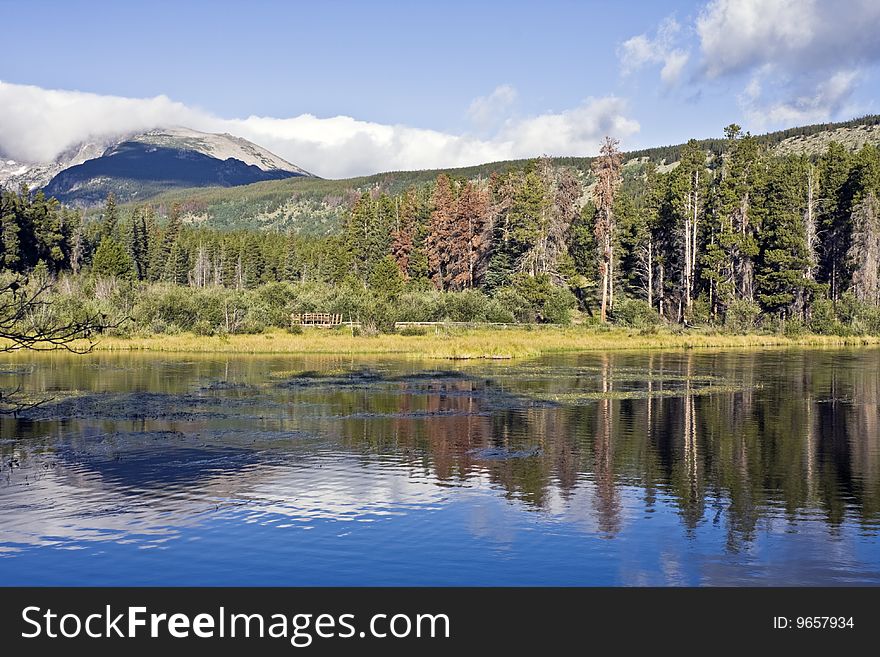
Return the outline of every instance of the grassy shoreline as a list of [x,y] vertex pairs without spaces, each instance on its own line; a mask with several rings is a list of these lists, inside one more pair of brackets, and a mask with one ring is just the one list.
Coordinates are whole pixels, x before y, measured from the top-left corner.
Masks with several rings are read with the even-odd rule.
[[553,353],[601,351],[698,349],[707,348],[834,347],[880,345],[880,337],[866,336],[843,337],[807,334],[794,337],[771,334],[734,335],[694,331],[680,334],[668,331],[646,334],[634,330],[575,327],[518,327],[500,330],[488,328],[458,329],[437,328],[426,335],[408,336],[391,334],[368,337],[353,336],[349,333],[312,329],[298,335],[279,330],[261,334],[222,336],[197,336],[190,333],[125,338],[105,337],[94,346],[95,351],[108,352],[140,351],[145,352],[280,354],[337,354],[392,355],[444,359],[501,359],[530,357]]

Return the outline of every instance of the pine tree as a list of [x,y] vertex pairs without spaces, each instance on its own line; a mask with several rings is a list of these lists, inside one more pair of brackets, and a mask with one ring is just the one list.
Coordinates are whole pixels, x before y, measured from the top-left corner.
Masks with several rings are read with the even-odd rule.
[[21,263],[20,228],[19,219],[22,200],[21,196],[13,192],[0,189],[0,240],[2,240],[2,269],[17,272],[21,271]]
[[544,179],[533,163],[513,195],[511,205],[507,212],[508,255],[516,272],[524,272],[534,276],[539,273],[546,259],[546,251],[544,241],[549,223],[551,209],[550,194]]
[[92,270],[96,275],[120,278],[129,278],[134,274],[134,268],[131,259],[124,246],[112,237],[105,236],[101,240],[92,260]]
[[253,288],[263,282],[266,264],[261,241],[258,235],[251,234],[245,239],[242,257],[244,287],[248,288]]
[[849,223],[850,243],[846,253],[844,265],[850,282],[850,289],[860,301],[876,305],[880,304],[880,203],[877,198],[880,194],[880,152],[874,145],[867,145],[853,158],[853,165],[849,178],[849,188],[852,195],[851,208],[851,215]]
[[180,253],[172,255],[173,246],[178,242],[181,230],[181,208],[179,203],[174,203],[171,208],[167,225],[162,233],[158,248],[155,249],[155,255],[151,263],[151,268],[155,268],[156,276],[164,280],[173,281],[179,278],[174,274],[179,273]]
[[871,191],[855,205],[852,216],[851,243],[847,253],[846,263],[852,271],[851,288],[858,300],[875,305],[880,305],[880,201],[875,193]]
[[135,277],[139,280],[143,280],[147,278],[149,262],[149,253],[147,219],[147,210],[141,206],[132,211],[126,232],[126,246],[134,266]]
[[38,191],[25,205],[24,220],[30,234],[26,247],[23,243],[23,255],[28,267],[35,266],[41,259],[51,272],[56,272],[64,265],[66,244],[59,203],[53,198],[47,200],[42,191]]
[[189,277],[190,265],[189,254],[179,238],[172,245],[166,265],[163,279],[169,282],[179,285],[187,285],[189,282]]
[[697,268],[699,257],[699,230],[704,218],[704,209],[708,178],[706,170],[706,156],[695,140],[690,140],[683,150],[679,166],[672,172],[670,180],[670,205],[675,218],[678,246],[680,277],[679,302],[678,321],[688,317],[696,294]]
[[829,283],[831,300],[836,302],[849,285],[844,260],[851,234],[852,190],[850,183],[850,176],[853,166],[853,156],[840,144],[832,141],[827,151],[819,160],[819,179],[820,195],[819,204],[820,224],[823,234],[821,245],[820,280]]
[[404,281],[397,263],[391,254],[381,259],[373,270],[370,285],[373,290],[386,299],[392,300],[397,298],[404,288]]
[[[754,298],[754,260],[758,252],[757,232],[760,224],[760,201],[756,197],[757,190],[762,187],[765,165],[756,140],[750,134],[743,135],[739,126],[732,124],[725,129],[726,143],[720,182],[714,202],[713,224],[710,228],[713,245],[710,262],[713,293],[713,306],[717,304],[724,308],[735,298],[750,300]],[[728,255],[723,257],[718,250]]]
[[489,250],[487,268],[485,276],[485,286],[490,290],[501,288],[510,284],[514,273],[514,264],[511,255],[512,247],[510,237],[510,211],[518,179],[512,171],[502,175],[494,173],[490,176],[488,187],[492,230]]
[[111,191],[107,196],[106,202],[102,217],[101,237],[118,238],[118,211],[115,196]]
[[469,180],[462,185],[455,205],[450,240],[448,247],[447,281],[449,289],[458,290],[474,287],[481,275],[488,250],[491,225],[488,212],[488,197],[485,191]]
[[304,270],[302,261],[300,257],[299,241],[296,233],[290,230],[286,236],[285,245],[283,274],[284,280],[293,281],[304,277]]
[[813,286],[804,274],[809,265],[808,245],[803,220],[803,214],[806,201],[803,182],[806,175],[805,163],[795,158],[776,160],[770,168],[764,196],[766,215],[760,235],[760,248],[756,266],[756,296],[767,311],[779,313],[784,320],[804,312]]
[[70,240],[70,256],[69,260],[71,272],[78,275],[85,261],[87,245],[86,242],[85,229],[81,215],[75,213],[69,222],[71,235]]

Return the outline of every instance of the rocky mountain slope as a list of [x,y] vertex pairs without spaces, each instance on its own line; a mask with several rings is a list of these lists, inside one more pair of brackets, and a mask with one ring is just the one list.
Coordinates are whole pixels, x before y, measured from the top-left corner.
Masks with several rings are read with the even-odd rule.
[[113,192],[121,201],[141,201],[169,189],[214,186],[226,187],[294,177],[311,177],[307,171],[244,139],[227,134],[210,134],[184,128],[175,127],[152,130],[141,134],[123,136],[112,140],[81,143],[61,154],[54,162],[31,165],[4,159],[0,165],[0,184],[15,187],[25,184],[32,188],[44,187],[46,193],[72,205],[88,206],[103,202],[109,192]]

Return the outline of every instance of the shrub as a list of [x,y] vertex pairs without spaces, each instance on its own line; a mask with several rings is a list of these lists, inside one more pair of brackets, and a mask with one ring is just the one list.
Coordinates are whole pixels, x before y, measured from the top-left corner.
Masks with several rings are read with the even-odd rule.
[[445,318],[454,322],[479,322],[486,321],[486,311],[490,301],[486,295],[476,290],[465,290],[457,293],[448,293],[444,295]]
[[537,313],[532,307],[528,299],[524,296],[516,289],[512,287],[503,287],[495,291],[493,298],[503,312],[509,313],[515,322],[524,323],[534,323],[537,319]]
[[202,336],[210,336],[214,335],[215,331],[215,327],[208,321],[204,319],[200,319],[193,326],[192,330],[195,335]]
[[810,330],[818,334],[829,335],[835,334],[839,332],[840,326],[837,320],[833,304],[829,299],[820,298],[815,300],[812,304],[810,318],[808,326]]
[[642,328],[655,327],[662,323],[662,321],[657,312],[643,300],[623,297],[616,301],[614,307],[611,317],[612,321],[616,324],[632,328]]
[[402,293],[396,302],[399,321],[414,321],[427,322],[442,321],[445,311],[443,294],[432,288],[428,290],[418,291],[412,290]]
[[265,324],[278,327],[286,327],[290,322],[291,307],[295,297],[294,287],[288,283],[280,282],[272,282],[258,288],[249,295],[252,305],[262,318]]
[[784,322],[782,326],[783,332],[787,337],[797,337],[801,335],[806,331],[807,327],[800,318],[793,318]]
[[841,322],[851,330],[853,334],[860,335],[865,334],[876,335],[880,334],[880,308],[859,301],[853,293],[847,291],[840,299],[837,305],[837,310]]
[[427,335],[427,328],[420,326],[404,326],[397,331],[399,335],[406,336],[423,336]]
[[705,325],[710,323],[711,319],[711,307],[709,303],[706,299],[701,298],[693,300],[690,313],[689,320],[690,323],[696,325]]
[[515,276],[511,288],[501,288],[496,294],[496,299],[521,322],[535,322],[565,324],[570,323],[570,313],[577,305],[577,300],[568,288],[555,286],[548,275],[531,276],[520,274]]
[[746,333],[754,330],[757,325],[757,321],[761,311],[757,303],[746,300],[735,300],[729,304],[725,317],[725,327],[731,331],[737,333]]

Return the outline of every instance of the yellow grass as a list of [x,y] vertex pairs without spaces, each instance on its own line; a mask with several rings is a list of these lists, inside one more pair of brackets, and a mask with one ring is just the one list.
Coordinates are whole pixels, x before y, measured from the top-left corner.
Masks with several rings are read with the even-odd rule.
[[730,335],[695,332],[677,333],[665,331],[649,334],[617,329],[543,327],[516,328],[431,329],[423,336],[380,335],[371,337],[353,336],[348,332],[308,328],[301,336],[278,330],[263,334],[204,337],[188,334],[125,338],[103,338],[95,346],[96,351],[131,351],[213,353],[367,354],[383,354],[432,358],[519,358],[551,353],[586,351],[683,349],[698,348],[751,348],[805,346],[859,346],[880,344],[880,338],[807,335],[792,338],[780,335]]

